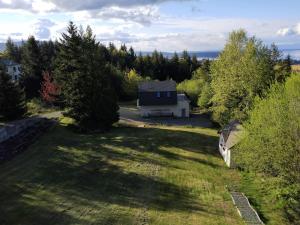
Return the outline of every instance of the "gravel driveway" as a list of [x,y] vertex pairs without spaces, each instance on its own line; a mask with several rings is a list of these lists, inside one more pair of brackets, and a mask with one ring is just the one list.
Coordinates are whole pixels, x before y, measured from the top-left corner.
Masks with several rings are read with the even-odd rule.
[[191,114],[191,118],[177,118],[165,117],[143,118],[141,117],[137,108],[133,106],[121,106],[119,111],[120,115],[120,119],[127,120],[132,120],[138,122],[153,124],[160,124],[172,126],[187,126],[200,127],[204,127],[208,128],[213,127],[213,125],[209,119],[208,116],[204,115],[196,114]]

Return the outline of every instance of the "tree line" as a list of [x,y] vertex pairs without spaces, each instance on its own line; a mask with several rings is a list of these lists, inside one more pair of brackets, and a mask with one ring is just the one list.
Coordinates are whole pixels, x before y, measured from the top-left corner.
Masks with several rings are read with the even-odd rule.
[[[152,54],[144,55],[141,53],[137,54],[132,47],[128,48],[124,44],[117,48],[112,42],[107,47],[99,43],[99,53],[103,61],[112,65],[113,67],[124,75],[132,70],[135,70],[137,74],[144,78],[148,78],[156,80],[174,79],[177,83],[191,78],[194,71],[201,66],[201,62],[197,60],[196,56],[190,56],[187,51],[183,51],[179,56],[176,52],[171,58],[165,57],[162,53],[155,50]],[[51,73],[56,69],[57,55],[59,48],[59,40],[53,41],[37,41],[34,36],[30,36],[26,42],[18,46],[9,38],[6,44],[5,57],[10,59],[22,65],[23,78],[20,83],[25,87],[26,97],[31,98],[39,96],[39,92],[43,78],[42,74],[44,70]]]

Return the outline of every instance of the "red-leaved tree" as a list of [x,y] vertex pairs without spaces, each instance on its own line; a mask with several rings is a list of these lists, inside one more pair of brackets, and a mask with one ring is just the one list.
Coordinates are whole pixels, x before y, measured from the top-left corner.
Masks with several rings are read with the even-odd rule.
[[55,103],[58,99],[60,92],[60,88],[58,84],[56,83],[51,75],[48,71],[44,71],[46,72],[43,72],[43,80],[41,86],[41,96],[43,100],[47,103],[51,104]]

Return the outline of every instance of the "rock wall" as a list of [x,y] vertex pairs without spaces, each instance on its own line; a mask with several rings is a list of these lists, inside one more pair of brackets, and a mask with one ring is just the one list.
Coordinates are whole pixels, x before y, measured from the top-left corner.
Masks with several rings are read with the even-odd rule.
[[36,117],[32,118],[30,118],[17,121],[10,123],[7,124],[2,127],[0,127],[0,143],[5,141],[17,135],[24,130],[34,125],[42,120],[42,118]]

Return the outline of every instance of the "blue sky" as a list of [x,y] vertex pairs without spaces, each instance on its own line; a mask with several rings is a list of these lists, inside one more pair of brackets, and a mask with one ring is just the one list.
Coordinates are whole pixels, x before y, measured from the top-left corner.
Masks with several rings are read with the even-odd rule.
[[90,25],[99,40],[104,43],[113,42],[117,45],[124,43],[131,45],[137,50],[147,51],[157,49],[163,51],[181,51],[185,49],[192,51],[205,51],[222,49],[230,32],[235,29],[244,28],[249,34],[261,39],[267,44],[275,43],[281,48],[300,48],[300,1],[294,0],[281,1],[277,0],[253,0],[249,1],[243,0],[84,0],[0,0],[0,42],[5,41],[9,36],[16,40],[26,39],[29,35],[33,35],[42,40],[59,38],[70,19],[79,25]]

